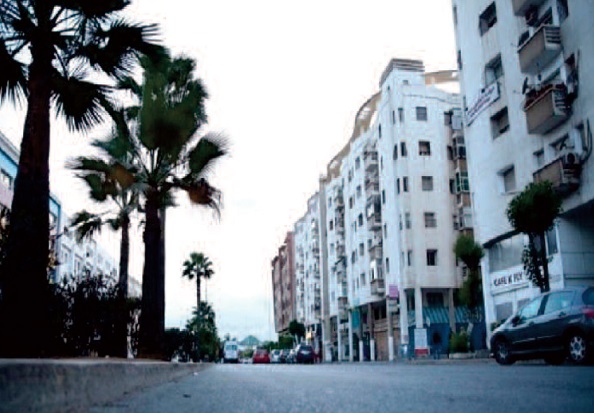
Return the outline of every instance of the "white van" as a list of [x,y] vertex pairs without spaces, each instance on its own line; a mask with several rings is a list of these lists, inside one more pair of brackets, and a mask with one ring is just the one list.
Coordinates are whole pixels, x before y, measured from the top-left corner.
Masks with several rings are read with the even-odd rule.
[[223,362],[226,363],[238,363],[239,361],[239,352],[238,345],[236,341],[226,341],[224,347]]

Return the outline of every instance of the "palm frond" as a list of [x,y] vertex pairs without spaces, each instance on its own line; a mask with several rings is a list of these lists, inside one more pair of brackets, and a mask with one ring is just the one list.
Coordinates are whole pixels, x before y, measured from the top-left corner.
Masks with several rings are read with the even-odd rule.
[[0,41],[0,69],[0,101],[7,99],[14,103],[19,101],[28,94],[27,91],[26,70],[24,65],[14,58],[8,51],[5,42]]
[[187,181],[180,182],[178,187],[186,191],[190,200],[193,204],[207,207],[212,209],[217,217],[219,217],[222,206],[222,196],[221,191],[210,185],[204,178],[201,178],[196,181],[191,182]]
[[77,0],[51,0],[56,5],[71,10],[81,12],[87,19],[96,19],[105,17],[112,13],[122,10],[130,4],[130,0],[107,0],[99,1]]
[[100,173],[109,174],[111,170],[111,166],[106,162],[102,159],[97,157],[87,157],[81,156],[71,160],[67,161],[66,166],[69,169],[86,172],[95,172]]
[[96,233],[100,232],[103,222],[100,216],[89,212],[85,210],[79,212],[74,215],[71,223],[70,228],[75,229],[77,237],[77,239],[79,242],[86,238],[90,238]]
[[92,127],[102,122],[105,109],[106,95],[108,91],[106,87],[82,79],[82,75],[78,73],[72,75],[68,77],[64,76],[55,70],[52,77],[52,100],[56,107],[58,114],[65,117],[70,130],[87,131]]
[[202,138],[189,153],[189,163],[190,173],[192,177],[203,177],[210,172],[216,160],[228,154],[228,141],[226,137],[221,134],[208,134]]

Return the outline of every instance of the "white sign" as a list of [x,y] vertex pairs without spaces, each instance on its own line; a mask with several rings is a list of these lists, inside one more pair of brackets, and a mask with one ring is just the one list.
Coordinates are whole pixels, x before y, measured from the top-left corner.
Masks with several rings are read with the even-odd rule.
[[477,118],[480,113],[488,107],[494,102],[499,99],[499,88],[497,82],[493,82],[492,84],[484,88],[479,95],[468,108],[465,113],[466,121],[467,127]]
[[418,349],[428,349],[427,330],[425,329],[420,329],[418,328],[414,330],[414,336],[415,350]]

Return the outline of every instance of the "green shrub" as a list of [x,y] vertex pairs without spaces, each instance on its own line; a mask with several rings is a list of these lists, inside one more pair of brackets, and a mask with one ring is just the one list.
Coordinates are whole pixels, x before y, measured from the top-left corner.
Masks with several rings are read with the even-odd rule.
[[469,351],[468,342],[468,337],[467,332],[463,331],[459,333],[453,333],[450,339],[449,347],[451,353],[465,353]]

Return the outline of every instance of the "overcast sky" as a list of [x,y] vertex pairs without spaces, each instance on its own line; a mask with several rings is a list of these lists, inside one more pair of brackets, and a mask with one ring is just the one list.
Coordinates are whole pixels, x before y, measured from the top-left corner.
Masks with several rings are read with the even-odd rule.
[[[423,59],[428,71],[455,69],[455,45],[450,0],[304,1],[292,3],[276,0],[193,0],[134,0],[127,13],[133,20],[159,23],[161,42],[176,54],[183,54],[198,60],[198,74],[207,86],[210,96],[207,105],[209,123],[206,130],[224,132],[231,140],[231,155],[218,165],[210,180],[224,192],[224,210],[218,222],[209,211],[189,206],[184,194],[179,195],[180,206],[167,212],[167,237],[166,323],[168,327],[183,327],[195,304],[195,284],[181,278],[182,263],[192,251],[203,251],[214,263],[215,276],[207,284],[207,298],[215,308],[220,335],[228,333],[241,339],[251,333],[261,339],[275,338],[272,308],[271,261],[293,223],[305,213],[307,200],[317,189],[319,177],[329,161],[351,136],[356,111],[378,88],[380,75],[392,57]],[[61,200],[67,213],[93,207],[86,198],[86,190],[63,165],[70,157],[90,153],[88,141],[105,133],[100,127],[87,135],[70,135],[61,122],[52,122],[51,187]],[[7,102],[0,110],[0,130],[19,146],[25,109],[12,109]],[[131,255],[131,273],[136,278],[141,279],[143,247],[138,231]],[[118,259],[118,236],[104,234],[105,247]]]

